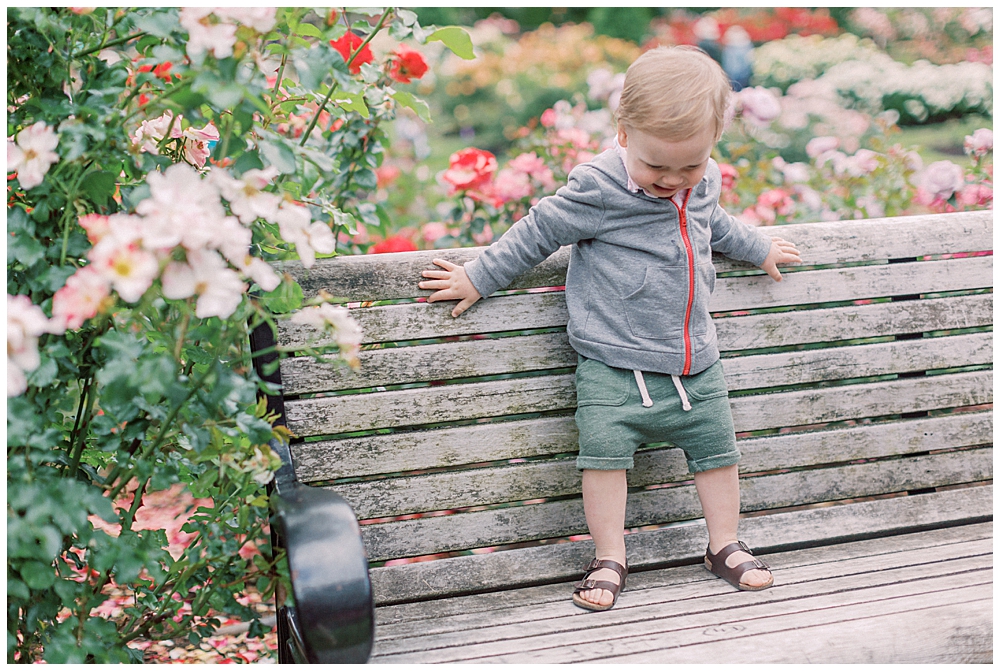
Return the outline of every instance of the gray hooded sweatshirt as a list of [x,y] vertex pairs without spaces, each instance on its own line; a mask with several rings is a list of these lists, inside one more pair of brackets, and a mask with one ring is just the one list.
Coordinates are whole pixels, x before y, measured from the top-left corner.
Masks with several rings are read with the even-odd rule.
[[565,245],[572,245],[566,281],[566,298],[569,315],[567,330],[571,346],[580,354],[617,368],[674,375],[693,375],[708,368],[719,359],[717,337],[707,306],[717,277],[710,255],[713,251],[760,266],[770,250],[770,237],[728,215],[718,203],[722,178],[717,163],[711,159],[701,182],[688,191],[684,205],[628,190],[628,176],[619,154],[612,148],[571,171],[567,184],[553,195],[542,199],[520,220],[465,268],[469,279],[484,298],[494,293]]

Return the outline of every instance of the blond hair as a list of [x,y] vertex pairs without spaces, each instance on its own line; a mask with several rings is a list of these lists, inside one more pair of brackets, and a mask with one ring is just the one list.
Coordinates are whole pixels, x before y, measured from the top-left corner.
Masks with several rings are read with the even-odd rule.
[[716,141],[720,138],[725,124],[726,111],[732,91],[730,80],[720,66],[703,51],[695,47],[680,46],[676,47],[659,47],[643,53],[628,69],[616,116],[617,124],[670,141],[683,141],[696,135],[709,124],[713,124]]

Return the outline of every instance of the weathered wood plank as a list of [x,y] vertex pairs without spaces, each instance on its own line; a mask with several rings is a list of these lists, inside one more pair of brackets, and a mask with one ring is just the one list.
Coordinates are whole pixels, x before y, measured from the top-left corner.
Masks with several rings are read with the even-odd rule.
[[[805,263],[820,264],[860,262],[883,259],[986,250],[992,249],[992,211],[948,214],[788,225],[772,229],[767,232],[795,242]],[[321,289],[354,301],[388,300],[430,295],[416,288],[422,269],[434,267],[431,260],[439,257],[461,265],[478,256],[483,248],[470,248],[362,256],[344,256],[318,261],[312,269],[306,271],[298,261],[275,264],[279,270],[291,273],[300,283],[306,296],[311,297]],[[511,288],[558,286],[565,281],[565,271],[569,256],[567,248],[563,248],[534,270],[516,279]],[[717,257],[720,271],[749,268],[748,265]]]
[[715,319],[720,348],[724,352],[894,335],[986,326],[993,323],[993,294],[975,294],[962,296],[819,309],[811,311],[772,313]]
[[[606,660],[618,663],[698,663],[707,659],[742,659],[749,655],[758,663],[805,663],[820,660],[824,663],[860,663],[869,664],[992,663],[993,605],[989,587],[971,587],[905,598],[885,597],[880,609],[872,610],[860,616],[849,607],[844,607],[835,612],[822,612],[805,622],[800,614],[778,615],[772,619],[752,621],[735,635],[724,627],[718,631],[719,639],[675,648],[665,640],[662,645],[671,647],[629,655],[616,655]],[[822,621],[819,616],[838,616],[843,619]]]
[[[993,294],[974,295],[818,309],[792,314],[785,313],[724,317],[715,319],[720,348],[723,352],[939,330],[984,326],[993,323]],[[560,327],[564,327],[568,320],[564,293],[552,293],[500,296],[490,298],[492,309],[466,313],[458,320],[428,303],[381,306],[354,310],[352,314],[361,326],[366,344]],[[282,345],[301,349],[314,332],[284,321],[279,323]],[[327,337],[316,342],[331,342]]]
[[[992,486],[979,486],[934,493],[808,509],[742,519],[740,537],[759,553],[817,543],[831,544],[969,522],[980,522],[992,518]],[[593,556],[594,542],[588,540],[394,566],[378,567],[370,570],[376,605],[387,605],[443,596],[489,592],[493,590],[578,579],[580,570]],[[629,534],[625,538],[630,564],[638,570],[671,562],[697,561],[703,556],[707,537],[703,520],[691,524]],[[524,566],[531,566],[531,572],[524,571]]]
[[[541,462],[533,462],[352,483],[328,487],[348,500],[359,518],[366,519],[577,494],[581,493],[581,478],[573,457]],[[992,412],[983,412],[878,424],[800,434],[772,436],[742,441],[738,445],[745,456],[739,465],[742,473],[750,473],[846,462],[864,458],[869,459],[990,443],[992,436]],[[634,468],[627,474],[631,488],[691,480],[681,450],[667,448],[637,452]]]
[[[543,376],[372,393],[285,401],[288,428],[298,436],[306,436],[403,427],[539,412],[569,410],[575,407],[575,375],[569,374]],[[875,417],[904,412],[989,403],[992,398],[992,375],[987,371],[893,381],[732,398],[731,403],[736,431],[747,431],[817,423],[864,417]]]
[[868,266],[786,273],[782,282],[776,283],[765,275],[743,277],[721,278],[717,281],[710,303],[710,311],[717,312],[821,303],[894,296],[985,288],[992,286],[992,257],[974,257],[933,261]]
[[[925,456],[745,478],[741,480],[741,511],[749,512],[943,486],[990,480],[992,472],[992,449],[986,448]],[[581,498],[362,526],[362,536],[371,561],[499,545],[538,539],[563,537],[588,532]],[[693,484],[635,492],[629,495],[626,522],[628,528],[670,523],[701,518],[702,512]]]
[[[710,303],[711,312],[721,312],[868,299],[892,296],[986,288],[992,287],[992,256],[806,271],[786,274],[783,282],[775,283],[766,275],[718,278]],[[479,333],[483,327],[504,331],[517,330],[513,323],[549,323],[563,318],[565,307],[550,307],[562,297],[562,293],[522,296],[522,305],[528,297],[540,302],[511,324],[510,311],[505,296],[477,302],[458,319],[451,318],[452,303],[417,304],[354,309],[353,314],[357,314],[364,326],[370,309],[376,316],[372,321],[390,321],[385,315],[391,313],[394,328],[390,333],[396,339],[410,340],[426,337],[439,337],[450,332]],[[319,344],[331,342],[309,327],[285,321],[279,323],[279,342],[288,347],[296,347],[311,341]],[[377,337],[385,337],[387,330],[376,329]],[[365,338],[365,342],[376,342],[370,333]],[[545,314],[543,305],[555,311]],[[469,324],[449,324],[448,320]]]
[[489,339],[364,351],[360,353],[361,370],[356,373],[337,365],[325,364],[306,357],[287,359],[280,366],[285,395],[290,395],[432,381],[544,370],[577,366],[577,354],[569,345],[565,332],[495,339]]
[[[955,604],[972,605],[990,599],[991,573],[988,565],[964,574],[911,580],[893,584],[858,587],[859,579],[839,581],[844,592],[794,597],[794,590],[779,590],[787,600],[777,603],[757,599],[699,599],[708,611],[675,616],[667,606],[662,620],[648,616],[645,622],[599,625],[551,635],[534,635],[529,631],[505,641],[485,645],[470,641],[468,645],[384,658],[386,662],[473,662],[536,663],[638,660],[673,662],[675,654],[689,662],[731,658],[714,654],[720,642],[740,641],[743,646],[725,646],[728,652],[737,652],[754,659],[761,648],[769,649],[772,661],[806,661],[794,651],[782,650],[777,640],[760,645],[759,638],[773,632],[787,633],[801,630],[824,629],[832,625],[855,630],[858,623],[878,619],[890,631],[907,625],[911,613]],[[937,623],[937,629],[951,630],[944,640],[950,639],[963,624],[979,622],[986,632],[991,618],[976,610],[947,622]],[[867,660],[867,655],[881,653],[887,660],[893,653],[880,650],[887,643],[879,637],[862,644],[840,659]],[[933,643],[941,648],[938,654],[953,654],[940,638]],[[902,578],[906,572],[892,572]]]
[[[780,579],[780,586],[856,573],[860,564],[861,572],[873,571],[993,554],[993,524],[989,522],[943,528],[876,539],[843,543],[768,554],[766,559]],[[577,614],[579,610],[570,604],[567,596],[573,588],[565,582],[503,591],[500,600],[495,592],[436,599],[432,601],[383,606],[376,609],[376,655],[379,651],[378,641],[427,635],[480,627],[479,623],[486,620],[493,626],[535,621],[548,617]],[[626,591],[629,595],[623,605],[632,602],[638,592],[674,588],[696,583],[711,594],[714,587],[725,585],[697,564],[669,568],[630,572]]]
[[[331,391],[545,370],[577,366],[577,354],[570,346],[565,332],[366,351],[361,353],[362,370],[356,374],[338,365],[321,363],[306,357],[285,360],[280,366],[285,396]],[[798,352],[727,358],[725,364],[727,383],[730,391],[839,379],[852,378],[988,363],[992,362],[992,333],[977,333],[968,335],[811,350]],[[795,322],[797,312],[787,319]]]
[[419,662],[496,661],[524,663],[529,655],[535,663],[596,661],[630,653],[695,645],[717,638],[706,636],[705,627],[729,625],[735,637],[772,619],[798,615],[800,626],[868,616],[873,602],[885,607],[885,601],[906,600],[932,606],[936,598],[951,603],[988,596],[991,577],[991,554],[976,557],[929,563],[920,568],[911,566],[829,576],[797,583],[778,582],[773,589],[761,594],[737,594],[732,590],[716,589],[716,584],[692,585],[678,589],[647,590],[640,594],[627,590],[614,611],[583,620],[580,614],[554,615],[563,609],[557,607],[534,622],[500,625],[483,622],[472,638],[467,630],[407,639],[380,641],[376,662]]

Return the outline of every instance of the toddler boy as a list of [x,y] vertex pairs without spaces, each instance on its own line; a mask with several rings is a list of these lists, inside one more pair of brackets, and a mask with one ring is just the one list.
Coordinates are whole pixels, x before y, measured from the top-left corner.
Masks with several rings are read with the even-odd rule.
[[624,531],[627,486],[626,475],[638,445],[667,441],[684,450],[710,532],[705,567],[740,589],[761,590],[774,583],[768,568],[737,539],[739,508],[738,461],[739,457],[715,332],[707,307],[716,277],[711,255],[713,250],[761,267],[776,281],[782,280],[776,264],[800,261],[796,246],[739,222],[719,207],[721,172],[709,155],[722,133],[731,90],[727,76],[713,60],[695,48],[676,47],[648,50],[629,67],[616,116],[618,146],[571,170],[567,185],[543,200],[476,259],[462,266],[435,259],[442,270],[424,271],[420,288],[436,289],[427,302],[459,299],[451,314],[457,317],[483,296],[489,296],[566,244],[572,247],[566,282],[569,341],[578,354],[576,419],[581,439],[577,467],[583,471],[584,509],[597,554],[572,597],[578,607],[604,611],[614,605],[627,577]]

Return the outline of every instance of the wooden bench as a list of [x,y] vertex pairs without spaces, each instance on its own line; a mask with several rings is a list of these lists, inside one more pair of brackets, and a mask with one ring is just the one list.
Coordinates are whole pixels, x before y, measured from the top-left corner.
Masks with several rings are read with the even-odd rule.
[[[587,613],[570,603],[571,585],[591,557],[576,465],[574,354],[566,339],[563,284],[569,250],[562,249],[510,287],[453,320],[451,303],[426,304],[416,283],[435,256],[463,264],[479,253],[472,249],[337,258],[317,263],[310,271],[286,262],[309,297],[321,289],[350,301],[365,335],[361,373],[339,370],[306,357],[286,358],[279,367],[284,396],[271,398],[294,435],[276,486],[283,506],[278,525],[289,553],[297,609],[282,612],[282,661],[463,662],[990,662],[992,652],[992,211],[785,226],[774,231],[798,244],[804,263],[778,284],[748,265],[716,258],[719,277],[712,300],[741,452],[742,538],[774,567],[775,587],[761,592],[737,592],[701,567],[707,536],[694,488],[679,449],[653,444],[638,453],[630,478],[626,542],[633,571],[616,608],[603,613]],[[277,334],[280,345],[299,348],[314,334],[286,321]],[[254,347],[265,347],[271,332],[260,332]]]

